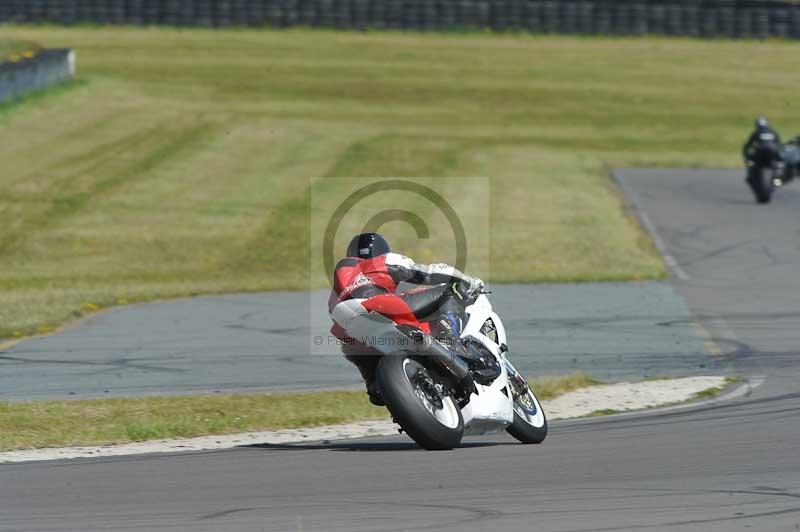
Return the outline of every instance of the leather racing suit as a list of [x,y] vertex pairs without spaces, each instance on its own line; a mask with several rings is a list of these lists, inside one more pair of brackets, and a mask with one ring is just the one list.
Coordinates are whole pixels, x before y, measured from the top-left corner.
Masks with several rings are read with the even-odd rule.
[[[331,333],[342,341],[342,350],[346,358],[358,368],[367,384],[368,392],[373,381],[377,359],[370,347],[348,336],[342,326],[335,321],[335,306],[347,300],[358,299],[365,313],[377,312],[400,324],[410,325],[439,338],[457,342],[460,334],[464,303],[470,295],[483,287],[482,281],[466,275],[452,266],[444,264],[418,265],[411,258],[395,253],[389,253],[368,259],[346,257],[336,264],[333,287],[329,300],[329,309],[333,322]],[[397,292],[400,283],[420,285],[419,287]]]

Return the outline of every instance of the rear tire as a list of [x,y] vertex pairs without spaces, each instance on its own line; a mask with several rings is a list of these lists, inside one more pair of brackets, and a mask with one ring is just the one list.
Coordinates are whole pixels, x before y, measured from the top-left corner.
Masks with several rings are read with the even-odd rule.
[[423,364],[408,354],[384,355],[378,364],[377,373],[377,381],[387,408],[395,420],[410,437],[423,448],[430,450],[441,450],[452,449],[460,444],[464,429],[463,418],[459,407],[451,397],[447,396],[438,400],[430,400],[424,386],[420,386],[420,381],[430,374]]
[[749,169],[747,181],[751,188],[758,203],[765,204],[770,202],[774,186],[772,182],[771,172],[768,167],[754,166]]

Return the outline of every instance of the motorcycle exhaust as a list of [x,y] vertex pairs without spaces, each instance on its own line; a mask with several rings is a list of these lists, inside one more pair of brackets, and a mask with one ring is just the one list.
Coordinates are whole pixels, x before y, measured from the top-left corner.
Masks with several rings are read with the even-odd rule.
[[[423,356],[428,356],[441,367],[449,372],[460,381],[471,381],[471,375],[469,367],[465,361],[420,329],[407,325],[398,325],[390,319],[380,314],[365,311],[359,300],[349,300],[338,304],[331,313],[334,321],[342,327],[351,338],[360,339],[362,343],[374,348],[384,354],[391,355],[399,345],[408,345],[409,338],[412,343],[413,350]],[[381,339],[386,341],[381,342],[375,341],[370,343],[370,339]]]
[[453,375],[460,381],[466,379],[470,374],[470,370],[468,364],[460,357],[443,346],[429,335],[418,329],[405,326],[398,326],[397,328],[410,337],[414,343],[414,351],[423,356],[430,357],[435,362]]
[[438,342],[429,337],[422,347],[416,350],[421,354],[429,357],[452,373],[459,381],[464,379],[470,374],[469,367],[466,362],[454,353],[447,349]]

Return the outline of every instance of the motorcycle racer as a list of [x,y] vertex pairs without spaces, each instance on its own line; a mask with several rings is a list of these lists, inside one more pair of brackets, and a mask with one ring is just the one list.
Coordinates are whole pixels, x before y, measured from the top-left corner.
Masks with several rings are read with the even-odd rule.
[[[362,233],[353,237],[347,248],[346,257],[340,260],[335,267],[332,291],[329,300],[329,309],[333,322],[331,333],[342,342],[342,350],[346,358],[358,368],[365,382],[370,401],[378,406],[383,404],[375,382],[376,356],[367,345],[348,337],[342,326],[334,321],[335,307],[346,300],[358,299],[366,312],[376,312],[391,319],[398,324],[411,325],[435,337],[444,345],[458,354],[464,347],[459,340],[465,302],[483,290],[484,281],[464,274],[452,266],[444,264],[418,265],[411,258],[392,252],[386,239],[378,233]],[[398,285],[403,282],[421,286],[397,293]]]
[[761,149],[769,149],[777,151],[781,141],[779,135],[770,125],[766,117],[760,116],[755,120],[755,128],[744,145],[742,151],[744,159],[748,161],[752,160]]

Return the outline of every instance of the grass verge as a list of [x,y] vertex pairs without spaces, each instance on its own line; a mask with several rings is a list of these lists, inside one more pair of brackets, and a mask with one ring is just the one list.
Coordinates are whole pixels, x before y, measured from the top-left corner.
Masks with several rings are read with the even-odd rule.
[[34,109],[42,105],[53,104],[57,102],[68,95],[71,90],[86,86],[90,83],[88,79],[79,77],[69,80],[18,96],[0,103],[0,127],[4,127],[11,123],[11,119],[14,113],[23,113],[27,110]]
[[[198,396],[158,397],[28,402],[0,402],[0,451],[35,448],[106,444],[157,439],[336,424],[366,420],[388,418],[387,410],[370,405],[362,391],[333,391],[299,394],[221,394]],[[551,398],[576,388],[599,384],[582,373],[568,376],[531,380],[533,387],[542,398]]]
[[592,412],[586,415],[587,418],[604,416],[617,414],[625,412],[624,411],[615,409],[600,409]]
[[717,397],[725,390],[732,385],[741,382],[741,377],[735,376],[727,376],[724,382],[721,386],[709,388],[696,393],[692,398],[686,401],[687,402]]
[[530,383],[539,399],[544,400],[552,399],[560,395],[582,388],[604,384],[603,382],[592,378],[584,372],[579,372],[571,375],[556,377],[543,377],[535,379],[531,379]]

